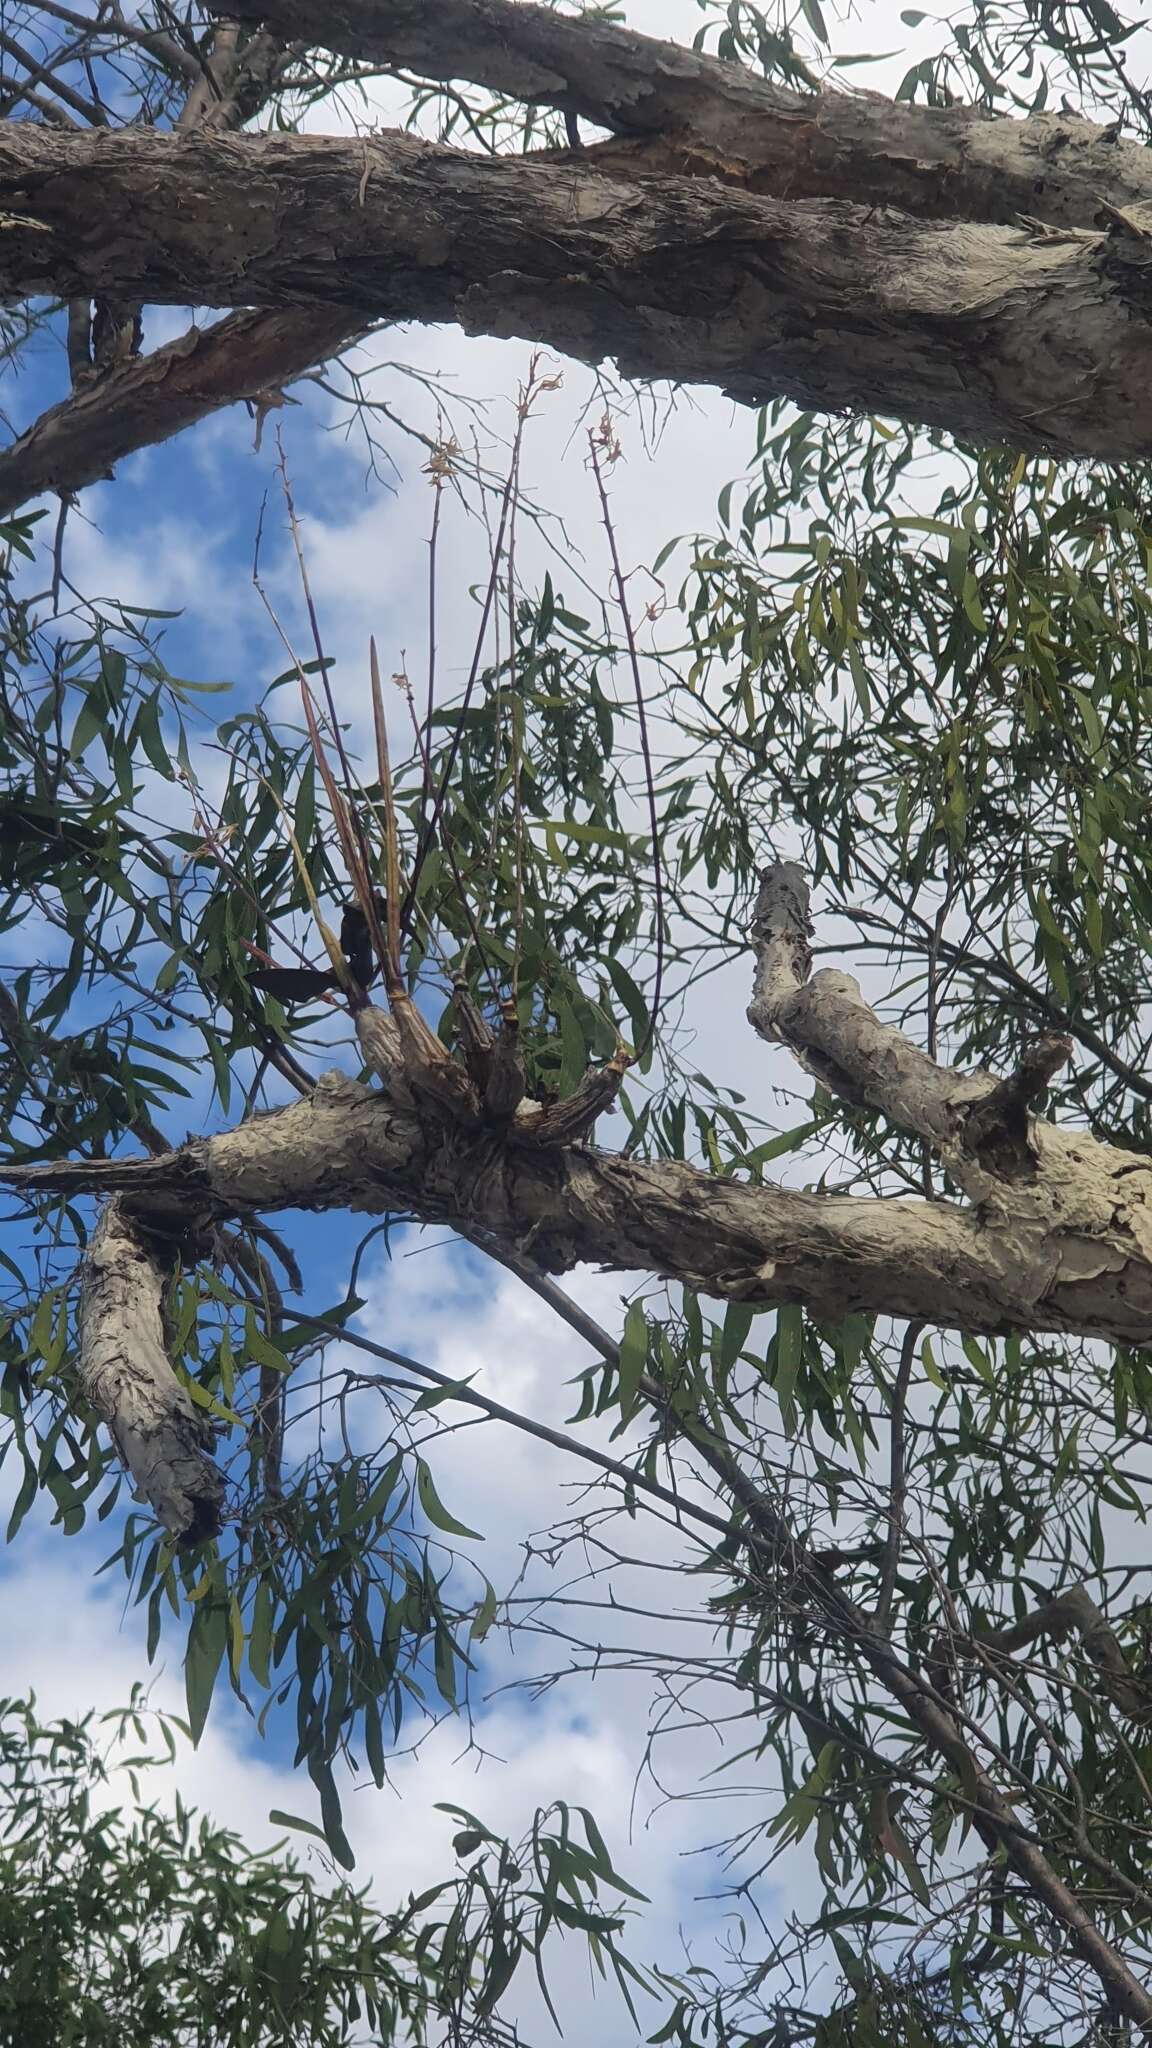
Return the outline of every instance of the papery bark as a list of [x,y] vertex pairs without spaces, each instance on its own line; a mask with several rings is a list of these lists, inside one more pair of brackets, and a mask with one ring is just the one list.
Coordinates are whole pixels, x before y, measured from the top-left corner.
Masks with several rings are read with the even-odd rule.
[[154,1245],[124,1202],[112,1199],[105,1206],[85,1252],[78,1310],[78,1377],[86,1398],[107,1428],[139,1492],[175,1539],[193,1543],[217,1531],[224,1483],[209,1454],[214,1435],[207,1416],[197,1411],[174,1371],[167,1352],[163,1318],[163,1299],[172,1259]]
[[[799,1300],[825,1322],[858,1312],[907,1317],[970,1331],[1077,1334],[1136,1344],[1152,1341],[1152,1160],[1033,1119],[1028,1132],[1032,1174],[1000,1181],[976,1160],[966,1165],[977,1198],[972,1204],[827,1196],[717,1177],[678,1162],[644,1162],[582,1144],[548,1147],[532,1141],[539,1110],[524,1103],[509,1128],[457,1127],[401,1085],[375,1089],[333,1074],[322,1077],[310,1097],[162,1157],[4,1169],[0,1180],[28,1189],[122,1193],[169,1228],[290,1208],[393,1211],[497,1238],[555,1274],[589,1262],[611,1270],[656,1272],[715,1296],[769,1306]],[[939,1144],[962,1165],[963,1111],[995,1088],[995,1079],[932,1069],[958,1134]],[[918,1130],[919,1097],[901,1088],[898,1067],[886,1099],[893,1114]],[[872,1014],[855,1000],[847,1006],[853,1023]]]

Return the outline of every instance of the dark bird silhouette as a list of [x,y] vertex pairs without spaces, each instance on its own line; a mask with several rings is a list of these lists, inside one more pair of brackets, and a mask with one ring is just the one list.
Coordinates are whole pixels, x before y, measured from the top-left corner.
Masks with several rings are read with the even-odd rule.
[[[251,986],[284,1002],[302,1002],[320,994],[339,989],[340,983],[334,970],[303,967],[286,968],[254,968],[247,977]],[[367,991],[375,977],[375,963],[371,937],[366,916],[358,903],[344,905],[340,931],[340,945],[351,974],[361,988]],[[384,921],[384,904],[378,898],[376,908],[381,927]]]

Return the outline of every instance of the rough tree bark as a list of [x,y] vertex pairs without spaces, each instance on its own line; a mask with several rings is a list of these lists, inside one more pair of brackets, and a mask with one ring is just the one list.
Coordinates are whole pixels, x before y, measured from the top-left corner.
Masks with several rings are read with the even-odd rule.
[[[194,1541],[217,1526],[222,1490],[196,1418],[163,1351],[160,1303],[167,1263],[182,1243],[195,1258],[211,1225],[291,1207],[397,1210],[480,1234],[511,1262],[559,1272],[586,1260],[621,1270],[655,1270],[709,1293],[765,1303],[802,1300],[821,1318],[861,1308],[978,1329],[1060,1329],[1152,1340],[1152,1226],[1144,1219],[1152,1161],[1058,1130],[1036,1118],[1028,1103],[1068,1046],[1048,1040],[1007,1080],[941,1068],[869,1010],[852,978],[829,969],[809,978],[808,887],[799,868],[783,863],[764,874],[752,934],[756,971],[749,1019],[763,1036],[784,1043],[835,1092],[876,1107],[928,1143],[968,1198],[965,1204],[816,1197],[791,1190],[745,1186],[674,1163],[649,1165],[568,1140],[565,1113],[515,1099],[502,1085],[486,1097],[475,1070],[450,1060],[400,993],[390,1016],[368,1004],[356,1013],[361,1047],[379,1085],[323,1075],[310,1098],[155,1158],[4,1168],[0,1178],[14,1189],[111,1195],[87,1251],[81,1285],[80,1375],[140,1490],[178,1540]],[[752,1557],[783,1597],[813,1614],[866,1666],[935,1754],[953,1767],[977,1831],[1027,1885],[1098,1977],[1114,2007],[1152,2036],[1152,1996],[1108,1940],[983,1763],[950,1702],[898,1653],[883,1626],[844,1594],[792,1531],[781,1506],[753,1484],[703,1419],[685,1419],[684,1433],[744,1511]],[[1092,1602],[1076,1595],[986,1642],[985,1654],[1009,1652],[1040,1634],[1078,1628],[1126,1712],[1147,1706]],[[611,1062],[576,1091],[587,1106],[616,1086]],[[1098,1863],[1090,1839],[1076,1835],[1077,1854]]]
[[1078,117],[1045,113],[1014,121],[971,107],[927,108],[889,101],[874,93],[799,93],[765,81],[744,68],[597,18],[565,16],[525,0],[398,0],[229,0],[230,15],[272,25],[279,34],[421,77],[475,83],[519,101],[550,106],[613,131],[623,139],[582,153],[601,167],[719,176],[785,199],[827,197],[892,207],[926,218],[1012,224],[1022,215],[1055,227],[1098,227],[1101,209],[1152,206],[1152,162],[1146,149]]
[[[351,345],[364,329],[329,311],[306,308],[285,313],[245,312],[223,320],[206,330],[195,326],[148,356],[140,355],[139,307],[120,307],[109,321],[107,300],[92,302],[86,293],[68,302],[68,357],[74,385],[67,399],[49,408],[0,455],[0,515],[52,489],[68,499],[90,483],[108,478],[122,455],[173,436],[219,408],[242,399],[267,402],[299,375]],[[228,130],[241,127],[275,97],[292,49],[263,29],[245,38],[235,18],[223,23],[204,56],[167,35],[136,29],[132,38],[185,86],[185,98],[175,126],[181,135],[198,128]],[[110,17],[106,31],[115,39],[125,24]],[[112,350],[95,346],[102,325]]]
[[368,1087],[336,1072],[321,1076],[310,1096],[221,1134],[155,1157],[4,1168],[0,1180],[27,1191],[116,1195],[147,1229],[192,1242],[211,1224],[299,1208],[405,1213],[484,1235],[556,1274],[588,1262],[613,1270],[655,1272],[717,1297],[769,1305],[800,1301],[824,1322],[855,1312],[888,1314],[976,1332],[1061,1332],[1136,1344],[1152,1342],[1152,1160],[1056,1127],[1033,1114],[1026,1100],[1068,1048],[1050,1040],[1013,1080],[943,1068],[874,1016],[851,977],[829,969],[807,979],[807,889],[800,870],[786,863],[765,875],[754,928],[756,974],[750,1017],[759,1033],[789,1045],[829,1088],[852,1102],[866,1102],[927,1143],[967,1198],[964,1202],[825,1197],[783,1187],[747,1185],[675,1162],[643,1162],[570,1140],[560,1115],[525,1101],[511,1114],[486,1115],[456,1064],[430,1076],[407,1059],[391,1019],[370,1005],[358,1014],[361,1042],[382,1083]]
[[1152,350],[1145,308],[1149,236],[1125,217],[1098,231],[935,223],[828,199],[785,203],[703,178],[623,179],[574,163],[476,157],[397,135],[353,140],[291,136],[165,135],[137,130],[66,135],[20,123],[0,130],[0,295],[108,293],[155,303],[347,308],[351,324],[378,318],[457,322],[470,332],[527,337],[589,362],[613,357],[625,375],[719,384],[734,398],[758,405],[784,393],[809,406],[884,411],[1024,447],[1120,457],[1152,449]]
[[973,438],[1074,455],[1145,456],[1152,445],[1148,326],[1152,191],[1148,152],[1065,114],[999,120],[970,109],[914,109],[869,95],[791,94],[733,66],[601,22],[569,19],[520,0],[458,0],[434,10],[403,0],[253,1],[238,12],[287,38],[429,76],[459,78],[582,115],[616,132],[590,149],[488,160],[389,135],[344,142],[308,137],[233,137],[198,126],[173,137],[132,130],[64,133],[22,123],[0,129],[1,290],[276,309],[281,325],[252,314],[253,377],[242,377],[225,333],[197,360],[204,375],[175,375],[168,359],[147,380],[148,408],[129,408],[126,384],[35,426],[0,467],[0,507],[46,485],[73,491],[133,445],[161,438],[258,383],[278,387],[329,351],[344,306],[350,332],[377,318],[457,322],[470,331],[529,338],[586,361],[614,358],[624,374],[717,385],[748,404],[788,395],[808,407],[886,412]]
[[171,1533],[191,1543],[216,1530],[224,1482],[209,1456],[213,1430],[179,1382],[165,1348],[163,1304],[172,1261],[171,1251],[162,1249],[126,1203],[112,1199],[105,1206],[85,1252],[78,1308],[78,1372],[84,1394],[109,1430],[120,1457],[139,1490]]
[[0,516],[49,490],[69,495],[108,476],[126,452],[166,440],[224,406],[243,400],[258,401],[354,343],[358,332],[342,310],[308,308],[284,312],[238,312],[206,328],[193,328],[148,355],[132,357],[46,411],[0,455]]

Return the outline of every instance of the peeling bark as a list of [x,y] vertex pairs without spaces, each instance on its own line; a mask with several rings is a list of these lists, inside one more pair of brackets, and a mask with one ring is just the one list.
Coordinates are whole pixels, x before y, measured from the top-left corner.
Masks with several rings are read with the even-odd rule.
[[117,461],[136,449],[161,443],[223,407],[287,383],[351,345],[367,330],[340,310],[310,308],[297,311],[236,313],[205,329],[194,328],[149,355],[124,362],[97,381],[87,382],[62,403],[45,411],[27,431],[0,453],[0,515],[51,489],[67,496],[109,475]]
[[591,363],[613,356],[624,374],[720,385],[737,400],[758,405],[782,395],[823,409],[875,410],[1022,447],[1124,458],[1152,450],[1152,351],[1147,318],[1150,239],[1136,217],[1114,215],[1102,231],[924,223],[902,214],[830,199],[784,203],[701,178],[619,180],[582,165],[471,156],[397,135],[355,140],[295,136],[165,135],[134,130],[65,135],[28,123],[0,127],[0,290],[5,296],[110,294],[162,303],[346,308],[351,318],[456,321],[468,331],[529,338]]
[[469,81],[525,102],[549,105],[631,138],[586,153],[599,167],[677,175],[693,168],[791,199],[824,196],[889,206],[928,218],[1013,223],[1022,215],[1060,227],[1093,227],[1105,200],[1117,209],[1152,205],[1152,157],[1147,149],[1077,117],[1054,113],[1009,120],[972,107],[927,108],[892,102],[874,93],[795,92],[764,80],[745,68],[595,17],[567,17],[524,0],[308,0],[229,0],[229,13],[328,50],[435,79]]
[[[128,455],[259,389],[278,389],[381,317],[458,320],[469,331],[537,339],[591,362],[615,355],[624,374],[721,385],[746,404],[789,395],[805,406],[873,410],[1047,453],[1141,457],[1152,439],[1146,316],[1152,160],[1147,149],[1069,114],[1002,119],[970,106],[905,106],[870,93],[792,92],[733,64],[590,17],[570,18],[524,0],[339,0],[244,0],[223,19],[212,63],[215,97],[198,62],[176,136],[237,127],[274,94],[292,42],[430,78],[460,79],[614,129],[608,142],[504,162],[504,216],[519,229],[520,248],[493,248],[492,183],[475,169],[474,220],[446,223],[450,242],[476,240],[476,262],[436,280],[420,235],[420,201],[399,210],[391,290],[365,289],[341,323],[315,249],[301,268],[298,304],[284,288],[265,300],[253,269],[250,302],[284,309],[247,315],[90,380],[89,295],[122,293],[118,251],[99,242],[81,206],[52,230],[99,257],[71,302],[85,326],[77,399],[46,414],[0,460],[0,513],[48,489],[72,495]],[[242,306],[250,254],[242,233],[226,269],[188,262],[182,285],[156,283],[156,299]],[[577,225],[607,205],[595,178],[616,180],[622,212],[649,226],[620,265]],[[191,210],[209,243],[235,235],[228,201],[193,165],[168,203]],[[348,144],[358,162],[337,209],[347,226],[388,171],[370,156],[390,141]],[[709,196],[694,219],[662,204],[662,188],[691,177]],[[569,219],[561,219],[536,174],[568,169]],[[781,201],[781,211],[731,217],[725,193]],[[645,289],[668,253],[668,294]],[[237,19],[261,30],[238,50]],[[357,272],[356,247],[337,260]],[[116,151],[126,131],[101,136]]]
[[[510,1125],[455,1120],[380,1058],[385,1086],[376,1090],[331,1073],[301,1102],[161,1157],[4,1169],[5,1183],[30,1190],[123,1194],[166,1228],[294,1208],[395,1211],[493,1237],[557,1274],[587,1261],[615,1271],[655,1271],[713,1295],[769,1306],[800,1300],[822,1321],[858,1312],[907,1317],[971,1331],[1065,1333],[1131,1343],[1152,1342],[1152,1160],[1030,1118],[1027,1130],[1027,1173],[998,1174],[964,1149],[965,1115],[999,1086],[993,1077],[941,1069],[874,1017],[849,977],[828,973],[785,1004],[796,1043],[799,1017],[812,1044],[833,1046],[837,1058],[824,1066],[907,1128],[926,1136],[971,1197],[970,1204],[832,1197],[720,1179],[678,1162],[645,1163],[580,1144],[548,1145],[538,1105],[523,1103]],[[392,1058],[395,1033],[379,1031],[382,1046]]]
[[[1008,1081],[941,1069],[871,1012],[850,977],[827,971],[809,979],[808,890],[801,870],[785,864],[764,875],[752,935],[756,961],[751,1018],[761,1035],[783,1041],[850,1099],[870,1102],[931,1144],[971,1193],[968,1204],[817,1197],[785,1189],[744,1186],[673,1162],[648,1165],[581,1145],[554,1142],[537,1103],[487,1121],[477,1084],[456,1065],[460,1088],[450,1089],[398,1000],[396,1017],[357,1004],[359,1039],[382,1085],[371,1088],[335,1073],[320,1078],[310,1098],[156,1158],[6,1168],[0,1178],[17,1188],[111,1195],[86,1257],[81,1314],[81,1374],[138,1483],[174,1531],[193,1541],[219,1512],[220,1482],[204,1455],[204,1436],[163,1355],[160,1310],[165,1261],[151,1244],[198,1243],[207,1224],[283,1207],[397,1210],[453,1225],[509,1258],[556,1271],[581,1261],[660,1272],[708,1292],[766,1303],[800,1298],[820,1317],[858,1308],[981,1329],[1061,1330],[1152,1341],[1152,1231],[1142,1215],[1152,1190],[1152,1161],[1043,1124],[1027,1108],[1055,1058],[1051,1045]],[[863,1613],[799,1543],[775,1501],[752,1483],[702,1418],[679,1424],[740,1505],[768,1569],[861,1657],[931,1748],[957,1770],[982,1839],[1004,1855],[1099,1975],[1117,2009],[1152,2030],[1152,2001],[982,1766],[947,1698],[899,1655],[880,1621]],[[1140,1708],[1142,1689],[1093,1603],[1073,1595],[1042,1610],[1041,1620],[987,1638],[987,1652],[1011,1651],[1033,1635],[1076,1627],[1110,1694],[1126,1713]],[[1013,1145],[993,1143],[1001,1126],[1014,1132]]]
[[[827,969],[808,980],[807,889],[799,869],[785,865],[766,874],[753,927],[756,967],[751,1017],[761,1034],[788,1044],[835,1091],[873,1106],[929,1144],[967,1196],[967,1203],[827,1197],[781,1187],[747,1185],[676,1162],[643,1162],[573,1141],[564,1112],[523,1100],[512,1115],[489,1113],[465,1071],[443,1052],[435,1070],[399,1021],[366,1004],[356,1015],[362,1046],[382,1085],[369,1087],[335,1073],[322,1076],[308,1098],[157,1157],[4,1168],[0,1180],[17,1189],[116,1196],[104,1214],[86,1281],[81,1368],[105,1389],[139,1342],[144,1382],[184,1414],[158,1332],[162,1268],[148,1243],[194,1241],[208,1225],[293,1208],[409,1213],[489,1241],[553,1274],[587,1262],[618,1271],[656,1272],[710,1295],[768,1306],[799,1301],[824,1322],[858,1311],[989,1333],[1064,1333],[1134,1344],[1152,1343],[1152,1160],[1041,1121],[1021,1097],[1051,1068],[1052,1050],[1009,1082],[939,1067],[871,1012],[851,978]],[[146,1486],[159,1511],[173,1489],[184,1440],[179,1434]],[[580,1113],[611,1095],[619,1076],[614,1062],[572,1099]],[[121,1421],[117,1437],[139,1484],[155,1462]],[[120,1412],[108,1391],[91,1396],[105,1414]]]
[[193,1544],[217,1531],[224,1481],[208,1455],[213,1438],[212,1426],[197,1411],[175,1375],[165,1348],[162,1304],[171,1264],[151,1245],[125,1203],[115,1199],[107,1203],[86,1251],[79,1303],[79,1377],[86,1397],[109,1430],[119,1455],[141,1495],[176,1539]]

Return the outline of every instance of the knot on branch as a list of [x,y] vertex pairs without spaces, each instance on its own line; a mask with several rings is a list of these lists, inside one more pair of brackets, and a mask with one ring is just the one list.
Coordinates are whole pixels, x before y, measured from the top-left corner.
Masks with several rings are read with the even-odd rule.
[[1071,1040],[1065,1037],[1046,1036],[1026,1048],[1016,1069],[962,1111],[959,1128],[960,1143],[987,1171],[1004,1180],[1034,1179],[1037,1170],[1036,1159],[1028,1138],[1028,1114],[1045,1092],[1054,1074],[1071,1058]]

